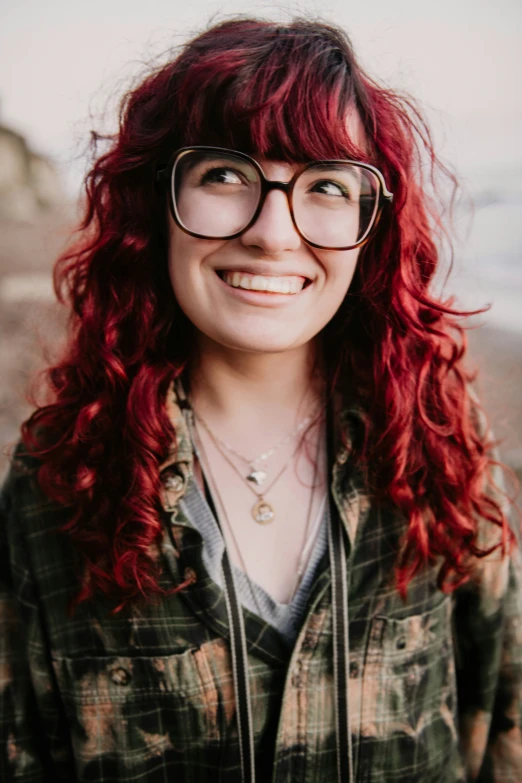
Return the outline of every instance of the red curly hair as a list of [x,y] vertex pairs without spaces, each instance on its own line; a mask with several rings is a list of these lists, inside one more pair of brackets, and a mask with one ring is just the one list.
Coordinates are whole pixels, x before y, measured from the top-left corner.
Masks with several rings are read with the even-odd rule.
[[[217,144],[275,160],[298,161],[356,156],[380,168],[395,198],[371,241],[362,249],[351,287],[338,312],[324,330],[323,343],[330,387],[364,406],[369,424],[354,458],[365,467],[371,492],[378,500],[398,507],[410,522],[397,565],[397,585],[403,594],[410,579],[426,563],[440,563],[439,584],[448,590],[468,577],[471,558],[488,553],[479,546],[478,521],[481,517],[500,529],[497,546],[507,547],[510,527],[500,504],[484,487],[494,460],[487,454],[492,445],[477,428],[477,403],[470,398],[469,384],[474,378],[462,367],[467,337],[458,320],[465,316],[429,291],[439,263],[439,241],[444,234],[440,212],[427,196],[422,170],[442,174],[453,186],[457,183],[435,155],[429,131],[414,103],[370,79],[357,63],[347,35],[335,27],[300,19],[286,26],[250,19],[237,19],[214,26],[185,45],[178,55],[151,73],[123,99],[118,132],[86,176],[86,208],[76,244],[56,262],[54,281],[58,298],[71,306],[69,341],[61,362],[46,371],[52,396],[21,426],[24,445],[41,460],[38,478],[44,493],[72,510],[65,530],[81,549],[88,575],[77,600],[86,600],[98,592],[119,596],[122,605],[141,595],[149,597],[160,592],[155,547],[162,534],[159,504],[159,467],[175,434],[164,407],[167,386],[186,366],[191,351],[192,327],[177,305],[167,273],[166,197],[156,186],[155,174],[177,148],[193,144]],[[367,149],[358,151],[347,134],[346,116],[355,107],[365,130]]]

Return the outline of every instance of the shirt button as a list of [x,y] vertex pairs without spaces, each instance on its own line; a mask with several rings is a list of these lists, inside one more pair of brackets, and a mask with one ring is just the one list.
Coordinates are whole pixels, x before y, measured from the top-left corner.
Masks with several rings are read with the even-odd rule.
[[182,491],[184,487],[184,482],[183,478],[179,475],[175,474],[170,474],[165,477],[163,482],[166,489],[178,492]]
[[397,639],[396,644],[396,648],[399,650],[403,650],[405,649],[407,645],[406,638],[402,636]]
[[416,686],[419,680],[419,675],[418,671],[414,668],[408,673],[407,677],[407,681],[410,686]]
[[291,683],[294,688],[301,688],[302,685],[301,666],[302,665],[300,660],[298,660],[295,667],[291,677]]
[[197,575],[194,569],[190,567],[188,567],[184,569],[184,581],[189,581],[194,584],[197,580]]
[[302,646],[302,650],[305,651],[309,651],[313,649],[315,645],[314,644],[314,638],[309,634],[307,634],[303,640]]
[[113,683],[120,686],[125,686],[129,683],[131,679],[131,675],[129,671],[122,667],[117,667],[112,673],[111,678]]
[[342,448],[339,452],[337,456],[336,462],[342,465],[346,463],[348,458],[348,452],[346,448]]

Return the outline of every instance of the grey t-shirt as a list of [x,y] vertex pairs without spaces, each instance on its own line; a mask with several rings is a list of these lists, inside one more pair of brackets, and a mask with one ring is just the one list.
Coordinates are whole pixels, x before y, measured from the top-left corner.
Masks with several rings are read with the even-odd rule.
[[[233,576],[239,600],[243,606],[278,630],[288,646],[294,646],[304,615],[306,605],[318,566],[328,547],[327,532],[328,501],[321,509],[322,520],[316,535],[304,574],[290,603],[288,604],[279,603],[268,594],[264,588],[249,578],[245,572],[232,563]],[[203,540],[203,561],[211,579],[223,589],[222,558],[225,544],[221,532],[215,519],[197,482],[192,477],[180,504],[182,511],[194,527],[201,533]],[[318,528],[312,524],[311,529]]]

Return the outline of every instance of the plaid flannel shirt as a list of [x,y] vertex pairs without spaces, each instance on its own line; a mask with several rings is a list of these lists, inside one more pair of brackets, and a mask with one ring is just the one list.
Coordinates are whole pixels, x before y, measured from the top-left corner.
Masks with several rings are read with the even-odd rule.
[[[203,568],[201,537],[181,514],[178,503],[192,470],[192,449],[173,387],[166,400],[178,437],[162,469],[161,511],[165,531],[157,554],[163,564],[162,583],[166,589],[187,580],[191,584],[182,592],[111,615],[109,600],[82,604],[71,618],[67,603],[78,588],[81,570],[68,539],[56,530],[67,520],[67,512],[44,497],[36,481],[37,460],[16,453],[3,491],[0,555],[0,780],[29,783],[90,781],[232,783],[240,780],[238,739],[225,597]],[[370,783],[437,783],[471,780],[519,783],[522,779],[522,629],[521,556],[518,550],[508,559],[496,554],[477,562],[477,576],[450,596],[437,589],[435,569],[416,575],[403,602],[393,587],[393,568],[406,523],[397,512],[371,501],[361,475],[350,465],[349,451],[339,445],[331,478],[334,496],[348,537],[349,611],[350,621],[349,698],[355,780]],[[304,621],[293,651],[288,654],[277,631],[244,609],[255,737],[257,779],[263,783],[322,783],[336,780],[330,567],[325,556],[312,589]],[[344,411],[340,425],[353,435],[359,413],[354,409]],[[484,525],[484,540],[491,536],[491,525]]]

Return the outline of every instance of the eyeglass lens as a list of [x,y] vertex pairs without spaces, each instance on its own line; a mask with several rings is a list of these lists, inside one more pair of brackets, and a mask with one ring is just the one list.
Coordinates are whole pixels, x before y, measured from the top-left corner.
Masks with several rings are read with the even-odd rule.
[[[262,189],[259,171],[249,161],[232,153],[192,150],[180,156],[173,169],[172,182],[173,199],[179,219],[184,227],[193,233],[212,238],[226,237],[238,233],[249,224],[257,210]],[[379,180],[373,172],[356,165],[342,162],[333,164],[318,163],[304,170],[296,180],[293,191],[292,202],[295,222],[305,239],[327,248],[341,248],[358,244],[368,233],[377,213],[379,190]]]

